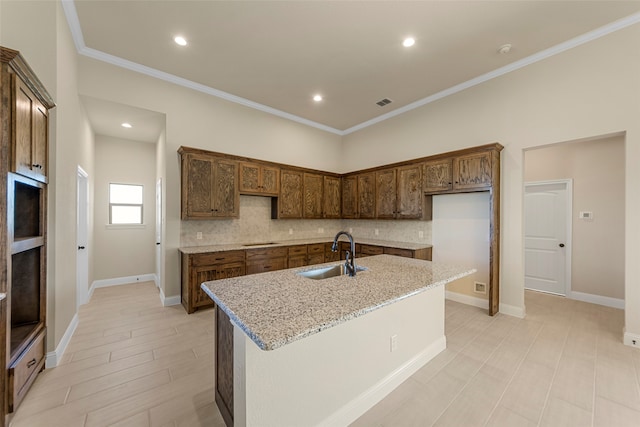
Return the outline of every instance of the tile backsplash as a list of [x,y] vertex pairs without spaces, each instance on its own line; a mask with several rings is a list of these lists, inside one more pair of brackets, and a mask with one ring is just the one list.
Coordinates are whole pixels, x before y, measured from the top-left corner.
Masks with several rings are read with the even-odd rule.
[[[252,243],[328,237],[329,240],[339,231],[352,229],[354,237],[417,243],[431,243],[431,221],[405,220],[342,220],[338,219],[316,220],[271,220],[271,201],[270,197],[250,196],[240,196],[240,219],[196,220],[181,221],[181,247],[216,245],[217,244]],[[197,239],[198,233],[202,233],[202,239]]]

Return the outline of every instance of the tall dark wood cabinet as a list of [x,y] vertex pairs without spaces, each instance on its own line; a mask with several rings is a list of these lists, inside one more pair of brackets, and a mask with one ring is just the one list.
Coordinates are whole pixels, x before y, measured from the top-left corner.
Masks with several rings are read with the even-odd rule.
[[49,109],[55,106],[51,97],[18,51],[0,46],[0,198],[3,202],[0,206],[0,293],[7,297],[0,302],[0,338],[7,344],[0,347],[0,365],[5,367],[0,373],[2,400],[4,404],[0,405],[0,426],[5,422],[5,414],[14,412],[26,394],[39,372],[44,369],[46,345],[46,246],[48,148]]

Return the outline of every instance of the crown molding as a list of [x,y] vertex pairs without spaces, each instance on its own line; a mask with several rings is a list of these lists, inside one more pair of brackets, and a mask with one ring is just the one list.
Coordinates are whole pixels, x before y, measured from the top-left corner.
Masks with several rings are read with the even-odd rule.
[[640,23],[640,13],[631,15],[527,57],[419,100],[344,130],[341,130],[264,105],[211,87],[118,57],[86,46],[84,40],[75,5],[74,0],[61,0],[64,12],[77,50],[79,54],[85,56],[194,90],[254,109],[331,133],[341,136],[345,136],[386,120],[400,115],[462,91],[558,54],[630,26]]

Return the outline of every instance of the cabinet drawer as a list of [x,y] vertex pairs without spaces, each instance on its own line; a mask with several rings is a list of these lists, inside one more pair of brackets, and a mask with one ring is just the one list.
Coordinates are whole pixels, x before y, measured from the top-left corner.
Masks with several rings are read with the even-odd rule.
[[359,256],[370,256],[383,254],[384,248],[380,246],[366,245],[363,244],[358,246],[356,251]]
[[275,248],[258,248],[254,249],[246,250],[246,256],[247,262],[254,260],[268,259],[274,257],[287,257],[288,252],[286,247],[279,247]]
[[245,256],[244,251],[240,250],[235,251],[231,251],[215,252],[199,254],[195,254],[191,255],[192,262],[192,266],[208,266],[244,261]]
[[307,253],[307,245],[297,245],[295,246],[289,246],[288,249],[288,253],[289,257],[300,255],[306,255]]
[[307,251],[309,255],[316,254],[324,254],[325,243],[321,243],[319,244],[313,244],[307,245]]
[[324,253],[318,253],[316,254],[309,254],[308,257],[308,263],[306,264],[311,265],[320,264],[324,262],[324,257],[325,259]]
[[246,274],[255,274],[265,272],[281,270],[287,268],[287,259],[284,257],[279,257],[270,259],[262,260],[255,262],[247,262],[246,269]]
[[18,406],[26,394],[36,377],[38,372],[43,368],[44,362],[44,347],[45,329],[41,333],[36,336],[33,342],[13,364],[9,367],[9,412],[13,412]]
[[414,251],[409,249],[393,248],[389,247],[385,247],[384,250],[384,254],[399,256],[403,257],[414,258]]

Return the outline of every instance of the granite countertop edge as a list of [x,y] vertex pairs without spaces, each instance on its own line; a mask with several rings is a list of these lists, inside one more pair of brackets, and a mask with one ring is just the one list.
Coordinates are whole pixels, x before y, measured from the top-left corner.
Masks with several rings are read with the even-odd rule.
[[[289,240],[285,240],[263,244],[247,243],[235,243],[215,245],[197,246],[179,247],[178,250],[184,254],[194,254],[229,251],[289,246],[314,244],[321,243],[329,243],[333,242],[333,238],[328,237],[324,238],[316,238]],[[418,250],[432,247],[432,245],[427,243],[418,243],[391,241],[372,239],[365,239],[355,238],[355,244],[365,244],[390,247],[401,249]],[[348,241],[343,238],[339,241]]]
[[[228,303],[217,295],[207,285],[207,281],[200,286],[229,317],[232,322],[245,332],[248,337],[262,350],[268,351],[277,349],[291,343],[323,331],[394,303],[436,287],[440,286],[477,272],[474,268],[458,268],[456,273],[431,283],[413,286],[408,292],[404,292],[391,298],[384,298],[374,303],[339,316],[323,319],[312,326],[308,326],[291,333],[281,333],[277,338],[268,340],[263,339],[258,332],[244,321],[230,306],[237,302],[232,300]],[[261,275],[271,275],[277,280],[278,276],[284,272],[289,272],[293,275],[298,272],[320,267],[318,266],[309,266],[300,268],[281,270],[269,273],[262,273]],[[320,265],[324,267],[339,264],[342,262],[333,262]],[[369,258],[388,257],[390,255],[380,255]],[[431,265],[431,261],[422,261]]]

